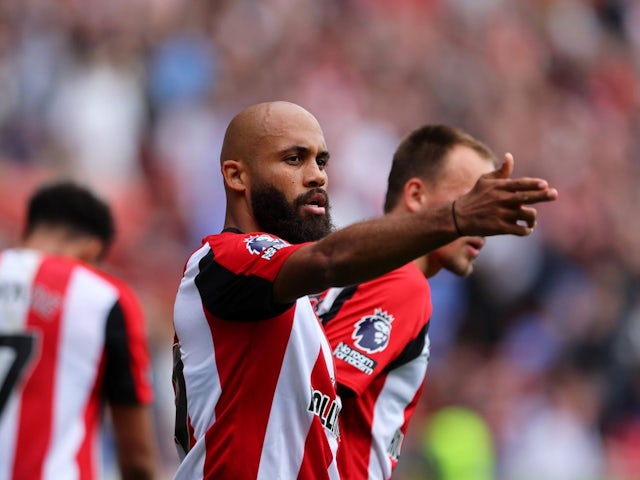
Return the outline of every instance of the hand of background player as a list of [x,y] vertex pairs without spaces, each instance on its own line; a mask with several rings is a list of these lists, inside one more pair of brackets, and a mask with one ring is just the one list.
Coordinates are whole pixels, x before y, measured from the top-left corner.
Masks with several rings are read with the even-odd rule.
[[543,179],[526,177],[518,178],[510,178],[513,172],[514,164],[513,156],[507,153],[501,166],[492,172],[481,176],[471,191],[457,199],[453,207],[455,216],[459,230],[465,235],[475,235],[484,236],[504,234],[512,234],[520,236],[525,236],[530,234],[535,226],[537,213],[536,209],[528,205],[556,200],[558,196],[557,190],[549,187],[548,183]]

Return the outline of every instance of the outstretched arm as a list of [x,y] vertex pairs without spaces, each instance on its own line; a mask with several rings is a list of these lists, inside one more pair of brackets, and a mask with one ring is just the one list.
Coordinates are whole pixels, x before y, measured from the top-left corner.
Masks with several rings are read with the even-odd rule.
[[[357,223],[333,233],[321,240],[299,249],[287,259],[274,284],[274,297],[277,302],[285,303],[310,293],[314,293],[329,287],[354,284],[376,277],[455,240],[459,235],[453,220],[451,202],[412,213],[396,213],[368,221]],[[479,179],[472,190],[456,200],[455,213],[459,229],[466,235],[488,236],[506,234],[524,236],[530,234],[535,223],[537,211],[529,205],[557,199],[557,191],[549,187],[545,180],[527,177],[512,179],[513,157],[508,153],[501,167]]]

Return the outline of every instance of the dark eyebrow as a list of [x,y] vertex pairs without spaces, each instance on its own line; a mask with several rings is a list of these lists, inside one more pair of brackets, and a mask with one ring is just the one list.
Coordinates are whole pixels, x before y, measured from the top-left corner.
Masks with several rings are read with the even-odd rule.
[[321,159],[325,161],[325,162],[329,160],[330,159],[330,155],[329,151],[325,150],[322,151],[317,154],[316,159]]
[[[286,149],[282,152],[283,155],[291,153],[297,153],[301,156],[307,156],[311,150],[309,148],[304,146],[298,145],[293,146]],[[316,159],[322,159],[328,161],[330,157],[330,154],[328,150],[322,150],[317,154]]]

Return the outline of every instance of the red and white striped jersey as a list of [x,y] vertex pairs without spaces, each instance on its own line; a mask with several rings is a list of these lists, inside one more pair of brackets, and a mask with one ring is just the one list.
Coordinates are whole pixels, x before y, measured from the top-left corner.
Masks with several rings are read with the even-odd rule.
[[25,480],[70,478],[87,479],[98,478],[100,469],[99,437],[102,402],[126,404],[149,403],[153,397],[148,375],[150,364],[146,343],[142,311],[132,292],[120,282],[87,265],[65,257],[45,255],[32,250],[13,249],[0,252],[0,453],[0,478]]
[[331,352],[324,333],[307,297],[283,306],[272,301],[273,282],[286,259],[302,245],[292,245],[274,236],[263,233],[244,234],[236,230],[227,230],[223,233],[205,238],[204,243],[188,260],[175,303],[174,387],[176,392],[176,440],[182,460],[175,478],[187,480],[206,479],[224,480],[275,479],[337,479],[338,414],[341,406],[336,390]]
[[407,426],[423,388],[429,353],[428,324],[432,309],[429,285],[424,275],[412,262],[378,278],[352,287],[328,289],[316,307],[333,351],[337,378],[343,406],[340,425],[342,438],[338,459],[342,479],[389,479],[397,463]]

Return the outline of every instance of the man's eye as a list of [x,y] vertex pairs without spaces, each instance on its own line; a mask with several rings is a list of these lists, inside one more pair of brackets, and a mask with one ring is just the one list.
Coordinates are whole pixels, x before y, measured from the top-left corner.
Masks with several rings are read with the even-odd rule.
[[316,161],[317,165],[321,168],[325,168],[327,164],[327,160],[322,158],[317,158]]
[[301,161],[301,156],[299,155],[293,155],[286,157],[286,161],[292,163],[297,163]]

